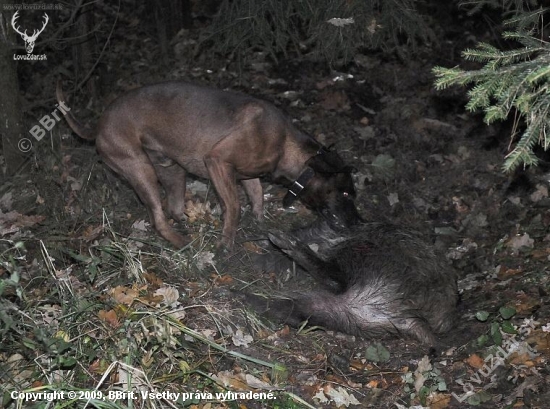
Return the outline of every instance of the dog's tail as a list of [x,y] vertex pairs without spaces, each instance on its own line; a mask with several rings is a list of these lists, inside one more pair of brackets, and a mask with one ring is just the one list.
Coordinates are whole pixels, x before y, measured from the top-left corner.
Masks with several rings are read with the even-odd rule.
[[[88,127],[84,125],[76,119],[71,110],[70,109],[65,113],[65,118],[71,129],[79,136],[84,139],[90,140],[94,140],[95,136],[93,130]],[[56,95],[58,103],[66,106],[66,99],[63,93],[62,86],[62,80],[58,78],[56,90]]]

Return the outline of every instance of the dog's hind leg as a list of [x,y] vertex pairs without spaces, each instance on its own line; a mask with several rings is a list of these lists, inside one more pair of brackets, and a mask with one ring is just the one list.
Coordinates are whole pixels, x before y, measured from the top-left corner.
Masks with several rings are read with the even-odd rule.
[[188,244],[190,240],[175,232],[169,224],[164,213],[162,208],[159,187],[154,166],[146,153],[140,149],[139,151],[134,150],[129,152],[126,150],[121,150],[122,155],[118,155],[116,162],[105,155],[103,157],[108,166],[124,177],[134,189],[148,210],[149,216],[155,228],[162,237],[171,243],[177,248],[181,248]]
[[186,170],[174,162],[169,160],[166,162],[157,162],[153,161],[154,166],[158,179],[165,190],[166,195],[167,209],[172,218],[176,221],[184,219],[185,215],[185,203],[186,181]]

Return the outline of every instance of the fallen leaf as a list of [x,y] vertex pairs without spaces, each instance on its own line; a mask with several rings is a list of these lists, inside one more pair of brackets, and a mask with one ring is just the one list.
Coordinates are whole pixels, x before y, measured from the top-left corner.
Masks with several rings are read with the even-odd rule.
[[391,207],[392,207],[396,204],[399,203],[398,193],[390,193],[388,196],[388,201]]
[[366,126],[364,127],[354,127],[354,129],[357,133],[359,137],[360,140],[366,141],[375,138],[376,135],[375,130],[373,126]]
[[197,253],[194,259],[198,269],[202,271],[208,266],[215,265],[214,262],[214,253],[206,251],[202,251],[202,252]]
[[472,367],[477,369],[482,368],[485,363],[483,359],[479,355],[475,354],[473,354],[464,361],[467,363]]
[[213,280],[215,284],[220,285],[231,285],[234,281],[233,277],[229,275],[225,275],[219,276],[216,274],[214,274]]
[[505,280],[509,278],[523,273],[523,271],[521,268],[517,269],[514,269],[508,268],[504,266],[499,266],[498,270],[497,271],[497,277],[501,280]]
[[253,342],[253,340],[252,336],[243,334],[242,330],[238,329],[234,335],[232,337],[233,344],[236,346],[241,346],[248,347],[251,342]]
[[321,387],[317,392],[313,397],[313,398],[318,400],[321,403],[328,403],[329,400],[324,393],[323,389]]
[[154,292],[154,296],[159,296],[163,298],[163,302],[169,306],[175,306],[175,304],[177,304],[179,297],[179,293],[177,289],[173,287],[167,286],[158,289]]
[[103,321],[107,322],[110,326],[114,328],[118,328],[120,325],[118,318],[114,310],[106,311],[101,309],[98,313],[98,317]]
[[147,231],[150,224],[144,220],[136,220],[132,225],[132,229],[134,230],[143,231]]
[[35,215],[29,216],[23,215],[15,211],[11,211],[6,213],[0,212],[0,235],[3,236],[7,234],[11,234],[19,231],[21,227],[30,227],[45,220],[45,216]]
[[62,341],[68,342],[70,341],[70,337],[69,334],[64,331],[60,330],[59,330],[55,333],[54,337],[60,339],[64,340]]
[[520,293],[516,295],[517,301],[514,305],[514,308],[518,314],[525,315],[531,312],[531,313],[535,311],[540,305],[540,299],[531,296],[525,293]]
[[281,330],[277,331],[277,333],[279,336],[286,337],[290,334],[290,327],[287,325],[285,325]]
[[480,212],[481,213],[471,213],[463,220],[462,221],[462,225],[466,226],[481,227],[485,227],[489,225],[489,223],[487,219],[487,215],[484,214]]
[[447,394],[440,394],[442,393],[432,392],[427,398],[427,402],[430,409],[443,409],[448,407],[450,403],[451,399],[451,395]]
[[143,276],[146,281],[146,282],[155,287],[160,287],[164,284],[162,280],[156,274],[148,272],[144,272]]
[[533,248],[534,246],[534,239],[530,238],[530,237],[528,233],[524,233],[523,235],[517,235],[511,238],[506,244],[506,246],[510,248],[515,252],[525,247],[526,248]]
[[543,199],[548,197],[548,187],[540,184],[537,184],[536,189],[537,190],[530,195],[530,200],[536,203]]
[[532,256],[530,257],[540,260],[547,260],[550,254],[550,248],[546,248],[542,249],[537,249],[532,251],[530,255]]
[[134,301],[139,296],[139,292],[135,289],[122,286],[117,286],[110,291],[111,296],[116,302],[127,305],[131,305]]
[[375,362],[387,362],[390,357],[390,352],[381,344],[377,342],[377,343],[371,345],[366,349],[365,358],[368,360]]
[[543,330],[537,329],[531,333],[529,337],[526,342],[531,345],[535,344],[534,348],[537,352],[544,353],[548,357],[550,354],[550,332],[546,332]]
[[93,373],[100,374],[104,373],[108,366],[109,365],[105,365],[105,361],[98,359],[96,359],[90,364],[88,368],[89,372]]
[[420,373],[426,372],[432,370],[432,365],[428,356],[426,355],[424,355],[422,359],[419,361],[417,369],[416,368],[415,372]]
[[188,219],[186,220],[190,223],[193,223],[199,220],[209,221],[213,219],[212,214],[213,214],[213,210],[211,206],[209,201],[203,202],[194,202],[190,200],[186,202],[186,209],[185,213]]
[[104,229],[104,225],[99,225],[94,227],[93,225],[88,225],[82,234],[79,238],[80,239],[84,240],[87,242],[94,240],[102,233]]
[[234,389],[242,391],[250,390],[246,382],[243,377],[228,371],[221,371],[216,374],[211,375],[212,379],[222,386],[226,388]]
[[29,364],[25,358],[21,354],[15,353],[17,354],[10,355],[7,361],[7,365],[3,363],[3,373],[7,374],[9,373],[10,380],[15,384],[24,384],[33,377],[33,372],[29,369]]
[[461,199],[458,197],[454,196],[452,199],[453,204],[457,212],[457,213],[461,214],[468,213],[469,211],[469,207],[463,203]]
[[340,90],[324,90],[320,95],[321,100],[320,105],[326,110],[342,111],[346,111],[350,109],[350,103],[349,99],[344,91]]
[[78,180],[75,178],[71,176],[67,176],[66,181],[69,182],[70,182],[70,186],[72,191],[80,191],[82,187],[82,181]]
[[359,405],[360,403],[353,394],[349,394],[347,390],[340,386],[336,388],[329,387],[328,390],[325,389],[324,393],[334,402],[337,407],[343,406],[348,407],[351,405]]
[[424,384],[425,384],[426,378],[424,375],[424,373],[432,370],[432,366],[428,356],[424,354],[424,357],[419,361],[417,369],[414,372],[414,383],[415,389],[418,393]]
[[527,353],[517,354],[519,353],[515,353],[511,354],[508,360],[511,365],[524,365],[528,367],[532,367],[536,365],[535,364],[532,360],[531,356]]
[[392,179],[395,173],[395,166],[396,162],[394,158],[387,154],[380,154],[372,161],[371,165],[373,169],[373,172],[377,178],[386,181]]
[[160,304],[164,301],[164,297],[161,295],[157,295],[149,293],[145,293],[147,294],[141,295],[138,299],[139,301],[147,305],[154,306],[156,306]]
[[366,385],[367,387],[371,388],[375,389],[373,388],[378,388],[379,382],[378,380],[373,380],[369,381]]
[[264,252],[262,248],[257,245],[253,242],[245,242],[243,245],[244,248],[249,251],[257,254],[261,254]]
[[457,151],[460,157],[464,160],[469,159],[471,155],[471,154],[467,147],[463,146],[460,146]]
[[265,390],[271,390],[276,389],[274,386],[257,378],[252,375],[249,374],[245,374],[245,379],[247,383],[251,388]]

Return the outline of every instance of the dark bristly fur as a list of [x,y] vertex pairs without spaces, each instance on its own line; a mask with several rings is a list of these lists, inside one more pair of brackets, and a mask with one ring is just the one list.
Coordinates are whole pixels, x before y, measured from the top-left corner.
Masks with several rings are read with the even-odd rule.
[[315,278],[324,288],[320,290],[292,295],[290,300],[266,299],[260,296],[248,294],[246,299],[259,311],[269,317],[296,326],[307,319],[309,324],[366,337],[380,337],[386,335],[395,335],[414,338],[427,345],[436,346],[436,333],[444,333],[451,328],[458,298],[455,273],[442,257],[437,256],[432,246],[419,233],[400,228],[389,223],[365,223],[341,233],[323,222],[290,234],[269,234],[271,242]]

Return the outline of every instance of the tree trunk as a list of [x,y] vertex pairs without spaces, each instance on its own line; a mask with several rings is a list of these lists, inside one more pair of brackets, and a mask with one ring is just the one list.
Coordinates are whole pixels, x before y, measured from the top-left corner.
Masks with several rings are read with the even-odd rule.
[[[4,169],[2,169],[2,176],[11,176],[20,171],[25,163],[31,146],[25,143],[25,137],[27,142],[32,142],[28,133],[24,136],[25,130],[22,118],[22,114],[19,85],[16,68],[16,63],[13,59],[13,51],[8,43],[0,40],[0,88],[3,92],[0,92],[0,133],[2,140],[2,152],[4,159]],[[3,5],[7,3],[5,0],[0,0],[0,10],[4,10]]]
[[[75,80],[77,84],[84,80],[93,66],[99,53],[97,49],[97,43],[90,34],[94,23],[93,9],[92,4],[88,4],[81,7],[74,25],[75,29],[75,38],[81,39],[72,47],[75,76]],[[85,89],[86,94],[95,100],[98,98],[98,93],[96,75],[92,75],[86,80]]]
[[193,27],[192,8],[191,0],[158,0],[160,1],[147,3],[144,9],[144,18],[147,22],[153,15],[159,43],[161,56],[164,62],[167,63],[172,53],[170,46],[170,42],[177,33],[183,28],[189,29]]

